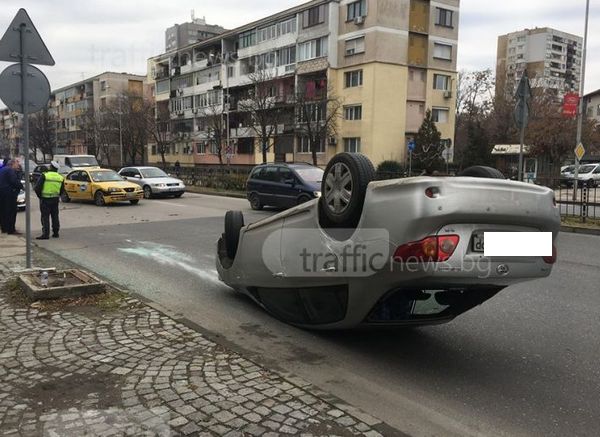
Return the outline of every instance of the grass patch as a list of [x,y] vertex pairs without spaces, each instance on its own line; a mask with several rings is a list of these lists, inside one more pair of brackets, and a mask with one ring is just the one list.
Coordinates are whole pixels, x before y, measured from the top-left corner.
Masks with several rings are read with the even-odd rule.
[[567,226],[590,229],[600,229],[600,219],[587,218],[585,223],[583,223],[580,217],[561,217],[561,224]]

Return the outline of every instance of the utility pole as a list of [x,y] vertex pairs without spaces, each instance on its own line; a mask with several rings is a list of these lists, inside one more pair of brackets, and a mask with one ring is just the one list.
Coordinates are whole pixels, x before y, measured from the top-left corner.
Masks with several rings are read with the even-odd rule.
[[[589,12],[589,0],[586,0],[585,24],[583,48],[582,53],[581,78],[579,93],[580,101],[579,99],[578,121],[577,130],[576,145],[580,145],[582,138],[582,134],[584,111],[584,91],[586,67],[587,46],[588,34]],[[579,167],[580,163],[578,158],[576,155],[575,162],[573,200],[576,200],[578,183]]]

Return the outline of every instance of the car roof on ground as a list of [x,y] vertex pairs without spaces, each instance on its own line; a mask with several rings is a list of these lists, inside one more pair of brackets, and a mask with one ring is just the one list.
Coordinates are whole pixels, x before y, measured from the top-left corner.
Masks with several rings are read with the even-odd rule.
[[256,167],[266,166],[271,165],[275,165],[291,167],[309,167],[320,168],[306,162],[273,162],[271,163],[262,163],[257,165]]

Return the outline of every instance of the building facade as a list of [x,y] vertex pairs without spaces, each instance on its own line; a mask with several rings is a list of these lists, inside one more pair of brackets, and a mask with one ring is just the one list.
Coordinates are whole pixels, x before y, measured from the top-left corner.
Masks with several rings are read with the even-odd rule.
[[224,32],[225,29],[217,25],[207,25],[205,18],[195,18],[192,13],[192,20],[193,21],[175,25],[166,29],[165,34],[165,51],[168,52],[194,43],[206,39],[216,36]]
[[496,94],[511,99],[514,95],[519,81],[524,71],[527,70],[532,88],[540,88],[554,90],[560,99],[566,92],[578,92],[580,87],[583,38],[551,28],[543,28],[527,29],[503,35],[498,37],[496,79]]
[[[182,165],[216,164],[220,159],[232,164],[251,165],[262,162],[261,145],[245,103],[256,87],[253,77],[259,67],[267,71],[272,97],[282,111],[287,112],[274,129],[274,136],[268,150],[268,160],[311,161],[309,142],[304,134],[296,96],[324,93],[340,104],[335,131],[316,146],[319,164],[325,164],[334,154],[344,151],[366,153],[376,164],[384,160],[407,161],[407,144],[418,131],[427,109],[431,110],[446,144],[451,145],[454,137],[456,94],[456,64],[459,16],[459,0],[314,0],[304,4],[197,43],[148,59],[148,81],[155,97],[158,113],[170,113],[170,138],[165,157],[170,164],[178,160]],[[211,140],[211,116],[206,109],[217,107],[228,129],[223,129],[224,147],[219,148]],[[160,162],[156,144],[149,144],[149,162]],[[326,118],[330,103],[326,109],[313,112],[315,117]]]
[[593,119],[596,123],[600,125],[600,89],[595,91],[584,96],[584,110],[587,115],[589,119]]
[[3,159],[7,157],[14,157],[19,155],[22,136],[22,115],[11,111],[8,108],[0,109],[0,159]]
[[[49,114],[56,124],[56,154],[87,154],[89,149],[98,150],[98,144],[93,144],[94,140],[84,131],[85,118],[112,104],[123,94],[143,95],[145,76],[122,73],[106,72],[53,91],[49,103]],[[112,156],[116,154],[116,159],[111,159],[111,162],[119,162],[118,156],[120,144],[115,144],[109,149]]]

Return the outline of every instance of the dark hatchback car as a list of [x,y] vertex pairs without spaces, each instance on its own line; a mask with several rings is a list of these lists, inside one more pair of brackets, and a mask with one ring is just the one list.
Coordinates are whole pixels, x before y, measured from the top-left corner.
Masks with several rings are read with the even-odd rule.
[[321,183],[323,175],[323,169],[304,163],[277,163],[275,164],[262,164],[255,167],[252,171],[247,181],[247,197],[253,210],[260,210],[264,206],[272,206],[282,208],[288,208],[321,196]]
[[[32,184],[36,184],[41,174],[46,172],[51,164],[42,164],[35,167],[30,173],[29,179]],[[71,170],[68,166],[60,166],[58,173],[65,177]]]

